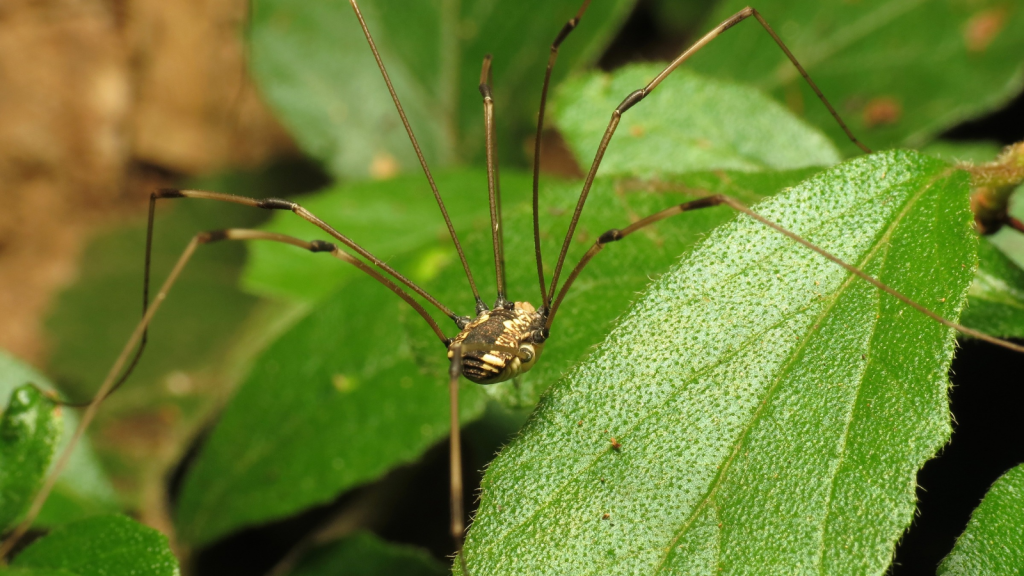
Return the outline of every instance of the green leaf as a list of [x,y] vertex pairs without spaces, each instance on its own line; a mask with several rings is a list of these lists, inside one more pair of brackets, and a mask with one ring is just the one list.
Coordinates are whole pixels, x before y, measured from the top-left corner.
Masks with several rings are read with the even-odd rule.
[[8,568],[0,567],[0,573],[9,576],[78,576],[73,572],[61,569],[39,568]]
[[[319,293],[337,290],[314,305],[309,316],[265,352],[222,419],[188,476],[177,515],[183,538],[203,543],[247,524],[267,521],[334,498],[340,491],[372,479],[395,465],[412,460],[446,434],[447,405],[444,392],[446,361],[443,350],[420,317],[388,291],[346,264],[279,245],[253,244],[252,277],[267,276],[272,287],[274,270],[289,269],[279,289],[284,293],[317,298]],[[594,263],[565,302],[542,363],[517,381],[481,388],[509,406],[531,406],[542,391],[604,338],[608,329],[650,281],[649,276],[665,270],[696,239],[731,216],[721,209],[694,214],[615,246]],[[473,300],[434,203],[415,176],[336,189],[305,202],[313,211],[412,277],[459,313],[472,313]],[[601,178],[596,184],[569,261],[573,264],[597,235],[611,227],[622,227],[630,218],[713,192],[727,192],[751,203],[810,174],[807,170],[781,173],[698,173],[662,180],[619,182]],[[486,179],[482,171],[442,173],[438,176],[484,298],[493,299],[493,264],[482,186]],[[532,241],[529,175],[505,170],[503,191],[510,295],[538,303]],[[544,187],[544,248],[551,266],[579,191],[579,182],[554,182]],[[286,214],[273,220],[269,228],[307,238],[316,236],[305,222]],[[481,387],[466,383],[463,417],[476,418]],[[437,318],[449,337],[455,333],[450,319]]]
[[979,242],[979,266],[969,293],[968,307],[964,311],[962,323],[967,326],[998,337],[1024,338],[1024,272],[985,238]]
[[[742,170],[789,169],[831,165],[839,161],[839,154],[828,138],[755,89],[705,77],[681,68],[674,72],[645,99],[625,113],[601,166],[599,174],[651,176],[657,174],[723,169]],[[663,69],[664,65],[645,64],[625,67],[612,74],[593,73],[568,81],[560,87],[552,111],[558,127],[569,143],[581,165],[588,167],[606,130],[611,112],[628,94],[644,86]]]
[[15,568],[60,569],[84,576],[134,576],[142,574],[149,576],[177,576],[179,572],[177,560],[171,551],[166,537],[159,532],[120,515],[105,515],[82,520],[57,528],[46,536],[34,542],[18,555],[10,565]]
[[943,159],[951,163],[967,162],[977,164],[994,161],[1002,148],[998,143],[989,141],[961,141],[939,140],[934,141],[920,149],[920,151]]
[[[416,361],[409,338],[433,346],[439,364],[444,364],[443,348],[421,319],[406,335],[400,316],[413,313],[404,303],[369,277],[355,278],[344,289],[315,308],[312,313],[281,337],[257,360],[250,375],[221,418],[185,480],[177,510],[177,523],[182,541],[201,545],[248,524],[266,522],[333,499],[343,491],[374,479],[396,465],[410,462],[448,434],[447,380],[435,371],[422,370]],[[464,422],[476,418],[483,410],[482,396],[477,386],[466,382],[461,397],[461,417]]]
[[339,541],[319,547],[307,554],[294,570],[288,573],[292,576],[325,576],[337,574],[345,574],[349,576],[441,576],[448,573],[446,567],[438,562],[425,552],[411,547],[393,544],[382,540],[370,533],[360,532]]
[[[633,574],[739,572],[788,573],[810,571],[831,574],[882,573],[889,564],[895,543],[913,517],[916,471],[950,436],[947,371],[955,344],[953,332],[758,223],[743,217],[719,229],[652,286],[593,355],[553,387],[519,437],[489,467],[482,486],[481,505],[467,540],[466,559],[473,574]],[[936,160],[911,152],[892,152],[846,162],[757,207],[758,211],[955,321],[965,300],[976,259],[966,175]]]
[[1019,574],[1024,573],[1024,550],[1020,547],[1024,539],[1024,465],[1018,465],[999,478],[992,486],[972,515],[970,521],[951,552],[940,565],[937,573],[941,576],[988,576]]
[[[96,238],[88,245],[82,262],[87,262],[77,283],[61,294],[47,323],[55,349],[49,361],[50,371],[65,390],[80,400],[88,400],[101,382],[141,316],[141,308],[146,222],[141,220]],[[200,248],[160,312],[152,321],[149,338],[150,353],[144,354],[126,387],[110,400],[115,403],[125,402],[129,396],[145,396],[134,404],[158,404],[167,397],[167,378],[172,373],[198,369],[222,357],[229,337],[252,308],[255,299],[235,289],[246,247],[234,242]],[[154,234],[151,284],[158,287],[193,235],[208,229],[251,226],[265,219],[264,213],[223,203],[183,200],[159,202]]]
[[[116,497],[87,439],[83,438],[79,442],[58,482],[35,522],[35,526],[53,526],[102,512],[108,512],[116,507]],[[40,373],[0,349],[0,397],[7,397],[26,382],[32,382],[45,390],[54,390],[52,383]],[[57,450],[65,450],[78,423],[78,416],[69,410],[64,413],[64,430]]]
[[[428,161],[435,168],[458,160],[483,158],[483,116],[478,84],[482,59],[487,52],[494,55],[494,95],[499,133],[506,163],[514,162],[536,113],[549,48],[560,28],[578,10],[579,0],[523,0],[515,3],[430,1],[412,3],[396,0],[364,0],[360,7]],[[307,153],[323,161],[335,176],[386,175],[396,168],[419,170],[416,158],[351,7],[346,1],[294,2],[283,0],[260,0],[253,3],[252,30],[253,71],[263,93]],[[554,78],[555,83],[571,69],[595,58],[632,6],[633,0],[592,3],[582,26],[563,45]]]
[[[957,0],[919,1],[864,0],[856,2],[809,0],[767,0],[755,6],[795,55],[857,136],[873,150],[898,146],[919,147],[954,125],[1002,106],[1022,89],[1024,74],[1020,55],[1024,50],[1024,9],[1001,0],[962,2]],[[755,84],[805,115],[810,123],[826,131],[848,155],[858,153],[779,48],[755,20],[750,19],[723,34],[692,59],[692,66],[703,73]],[[743,0],[722,1],[702,29],[708,30],[746,5]]]
[[7,407],[0,418],[0,533],[13,524],[24,513],[41,484],[56,449],[57,442],[61,435],[63,421],[53,402],[31,383],[14,389]]

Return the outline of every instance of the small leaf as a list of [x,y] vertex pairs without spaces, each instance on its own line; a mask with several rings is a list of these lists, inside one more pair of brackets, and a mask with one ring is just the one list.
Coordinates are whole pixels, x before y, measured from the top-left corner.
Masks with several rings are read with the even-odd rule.
[[0,533],[13,524],[24,513],[41,484],[56,449],[57,442],[61,435],[63,421],[55,404],[31,383],[14,389],[7,407],[0,418]]
[[964,311],[962,323],[967,326],[997,337],[1024,338],[1024,272],[985,238],[979,242],[979,266],[969,293],[968,307]]
[[[526,0],[498,3],[475,0],[461,2],[365,0],[359,4],[426,158],[434,168],[463,159],[483,158],[482,104],[478,86],[482,58],[489,53],[494,55],[494,95],[501,149],[518,154],[530,123],[534,122],[549,48],[560,28],[579,9],[579,0]],[[334,175],[343,177],[386,176],[402,169],[420,168],[350,4],[342,0],[311,2],[260,0],[253,4],[252,41],[254,74],[268,100],[307,152],[323,162]],[[595,58],[627,14],[634,0],[595,1],[572,37],[563,44],[554,83],[578,65]],[[522,161],[516,157],[506,157],[506,165]]]
[[446,567],[438,562],[425,552],[411,547],[398,545],[387,542],[367,532],[359,532],[339,541],[319,547],[307,554],[294,570],[288,573],[292,576],[325,576],[339,574],[350,576],[441,576],[448,573]]
[[[722,169],[754,171],[765,169],[779,170],[831,165],[839,161],[839,154],[828,138],[755,89],[702,76],[685,69],[672,72],[648,97],[625,113],[600,168],[599,174],[645,176]],[[660,72],[664,65],[630,65],[611,74],[593,73],[574,79],[560,87],[552,111],[558,127],[568,141],[581,165],[589,167],[608,124],[610,114],[626,95],[644,86]]]
[[155,530],[120,515],[104,515],[74,522],[58,528],[30,545],[17,556],[10,565],[15,568],[48,569],[61,569],[83,576],[134,576],[144,574],[148,576],[176,576],[180,573],[177,561],[170,549],[166,536]]
[[1024,539],[1024,465],[1018,465],[996,480],[980,504],[974,511],[966,528],[950,553],[938,567],[938,576],[992,576],[1024,573],[1024,548],[1020,547]]
[[[481,507],[467,537],[466,559],[473,574],[632,574],[729,572],[857,574],[883,572],[891,561],[893,547],[913,517],[916,471],[950,437],[947,372],[955,343],[953,332],[755,221],[741,218],[713,232],[704,243],[654,284],[587,361],[554,386],[518,438],[489,466],[482,488]],[[919,153],[895,152],[864,157],[839,165],[756,207],[761,213],[955,321],[964,303],[976,259],[966,175]]]
[[[1020,55],[1024,50],[1024,10],[1003,0],[914,2],[871,0],[852,2],[809,0],[766,0],[754,6],[781,37],[859,139],[875,150],[891,147],[919,147],[956,124],[1000,107],[1018,93],[1024,85]],[[754,84],[805,116],[811,124],[825,131],[848,154],[859,153],[775,43],[752,17],[721,35],[692,59],[694,69],[713,76]],[[721,1],[701,30],[708,30],[747,5],[744,0]]]
[[[35,522],[34,526],[53,526],[102,512],[108,512],[116,508],[116,497],[87,439],[83,438],[79,442],[58,482]],[[26,382],[32,382],[45,390],[53,390],[53,384],[40,373],[0,349],[0,396],[7,396]],[[57,450],[62,450],[67,446],[78,423],[78,417],[72,410],[64,411],[64,430]]]

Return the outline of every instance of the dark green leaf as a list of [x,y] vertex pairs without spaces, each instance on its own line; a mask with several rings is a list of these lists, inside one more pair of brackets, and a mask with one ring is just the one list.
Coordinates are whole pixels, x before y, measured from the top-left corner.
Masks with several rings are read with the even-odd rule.
[[441,576],[448,573],[446,567],[435,560],[425,552],[414,548],[389,543],[378,538],[372,534],[360,532],[334,543],[322,546],[310,552],[289,575],[294,576],[324,576],[342,574],[349,576]]
[[[478,89],[481,62],[486,53],[494,54],[494,95],[506,164],[517,160],[527,125],[534,120],[550,45],[563,24],[576,13],[579,0],[524,0],[513,3],[497,3],[478,0],[455,3],[438,0],[411,3],[399,0],[364,0],[360,6],[428,161],[436,167],[461,159],[483,157],[483,128],[481,99]],[[261,0],[254,2],[252,28],[253,69],[266,97],[307,152],[322,161],[337,176],[385,175],[397,168],[418,168],[416,158],[349,3],[342,0],[312,2]],[[634,1],[593,2],[584,22],[562,48],[555,81],[574,67],[596,57]]]
[[[249,377],[223,415],[187,477],[176,511],[180,538],[192,544],[204,544],[242,526],[269,521],[330,500],[344,490],[374,479],[397,464],[409,462],[448,434],[447,380],[435,371],[425,370],[418,365],[412,348],[431,345],[438,357],[434,364],[444,365],[443,348],[421,320],[414,324],[401,322],[401,316],[413,313],[404,303],[369,277],[354,278],[340,292],[326,300],[276,342],[257,361]],[[476,418],[484,408],[479,388],[465,382],[461,399],[462,421]],[[414,326],[407,335],[402,326]]]
[[968,307],[964,311],[962,323],[967,326],[998,337],[1024,338],[1024,272],[983,237],[979,244],[979,266],[969,293]]
[[939,576],[981,576],[1018,575],[1024,573],[1024,549],[1021,545],[1024,540],[1024,465],[1018,465],[998,479],[972,514],[970,521],[951,552],[938,567]]
[[27,508],[43,480],[61,435],[63,421],[53,402],[31,383],[14,389],[7,407],[0,418],[0,533],[13,524]]
[[[79,399],[88,399],[101,382],[141,316],[142,287],[146,224],[143,220],[94,239],[86,248],[82,273],[77,283],[61,294],[47,324],[55,345],[49,364],[54,378]],[[254,305],[254,299],[234,288],[246,249],[239,243],[230,242],[203,247],[196,254],[161,311],[152,321],[149,347],[157,352],[144,355],[124,392],[110,398],[116,403],[125,401],[123,393],[150,396],[167,395],[166,385],[169,374],[203,366],[222,356],[229,336]],[[152,263],[153,285],[158,287],[193,235],[208,229],[253,225],[263,220],[265,213],[222,203],[181,200],[159,202]]]
[[[857,136],[873,149],[901,146],[918,147],[959,122],[997,108],[1021,90],[1023,78],[1021,54],[1024,50],[1024,12],[1015,4],[997,0],[966,2],[955,0],[896,2],[888,0],[843,1],[839,0],[767,0],[755,6],[785,42]],[[849,154],[858,153],[780,50],[755,20],[751,19],[724,33],[692,59],[693,67],[704,73],[755,84],[803,113],[812,124],[826,131]],[[703,29],[708,30],[746,5],[744,0],[722,1]]]
[[[577,574],[709,573],[753,570],[762,573],[819,572],[829,574],[882,573],[891,561],[894,544],[914,516],[915,472],[950,436],[947,371],[954,347],[953,332],[761,225],[744,218],[717,230],[679,265],[655,283],[590,358],[553,387],[519,437],[489,466],[482,490],[481,506],[467,540],[466,557],[472,573]],[[965,300],[976,259],[966,175],[936,160],[914,153],[896,152],[862,158],[840,165],[757,207],[761,213],[856,265],[949,318],[956,319]]]
[[[35,523],[36,526],[52,526],[101,512],[106,512],[115,508],[115,495],[99,464],[88,440],[82,438]],[[32,382],[45,390],[53,390],[53,384],[40,373],[0,349],[0,397],[6,397],[26,382]],[[65,411],[64,416],[65,423],[58,450],[64,449],[78,423],[78,416],[72,411]]]
[[[742,85],[715,80],[682,69],[674,72],[645,99],[625,113],[601,166],[600,174],[645,176],[719,169],[744,170],[789,169],[832,165],[840,160],[833,144],[818,130],[811,127],[756,90]],[[631,92],[644,86],[660,72],[664,65],[631,65],[612,74],[592,73],[561,85],[552,110],[558,127],[569,143],[581,165],[589,167],[608,124],[611,111]]]
[[162,576],[177,576],[179,572],[177,561],[170,549],[166,537],[157,531],[120,515],[105,515],[82,520],[57,528],[45,537],[34,542],[18,555],[11,564],[14,568],[60,569],[84,576]]

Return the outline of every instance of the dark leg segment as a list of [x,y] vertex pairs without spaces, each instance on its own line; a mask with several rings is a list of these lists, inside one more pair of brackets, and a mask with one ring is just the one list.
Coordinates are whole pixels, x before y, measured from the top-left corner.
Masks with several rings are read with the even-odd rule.
[[458,253],[472,291],[477,302],[478,309],[486,311],[486,306],[481,299],[467,261],[458,238],[430,170],[388,74],[358,5],[357,0],[349,0],[369,45],[393,101],[435,198],[447,226],[450,235]]
[[552,299],[555,293],[559,276],[572,238],[598,168],[622,115],[648,95],[672,72],[693,55],[725,31],[753,15],[784,52],[851,140],[865,152],[870,153],[869,149],[857,140],[832,106],[789,50],[760,14],[751,7],[746,7],[714,28],[681,54],[650,82],[644,87],[629,94],[613,112],[587,176],[561,249],[548,292],[548,300]]
[[544,276],[540,240],[539,213],[539,168],[541,149],[541,140],[546,108],[546,103],[552,71],[556,62],[560,45],[576,27],[589,6],[591,0],[584,0],[575,17],[566,22],[551,45],[549,58],[544,78],[539,109],[534,150],[533,175],[533,216],[535,253],[543,310],[549,310],[550,300],[546,291],[546,285]]
[[999,339],[948,320],[866,273],[773,221],[767,219],[737,200],[721,194],[717,194],[674,206],[639,220],[623,229],[612,229],[602,234],[592,247],[588,250],[570,274],[554,302],[545,327],[550,327],[558,307],[573,283],[587,263],[602,250],[605,244],[620,240],[641,229],[666,218],[686,212],[715,206],[726,205],[742,213],[803,246],[815,252],[937,322],[965,334],[1017,352],[1024,352],[1024,347],[1005,340]]
[[498,174],[498,162],[496,150],[496,140],[494,114],[494,106],[491,85],[491,55],[487,54],[484,59],[482,66],[479,86],[479,90],[483,99],[488,187],[488,195],[491,221],[492,243],[493,247],[496,273],[497,296],[495,308],[503,307],[507,303],[506,294],[506,280],[503,246],[503,231],[501,209],[500,186]]

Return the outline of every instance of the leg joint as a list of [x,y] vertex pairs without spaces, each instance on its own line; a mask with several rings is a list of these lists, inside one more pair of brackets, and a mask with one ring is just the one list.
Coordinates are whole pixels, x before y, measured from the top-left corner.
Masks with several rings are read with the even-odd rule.
[[315,253],[320,252],[333,252],[337,250],[336,245],[332,243],[317,239],[310,242],[310,251]]
[[604,244],[620,240],[623,236],[621,229],[610,229],[601,235],[598,240],[598,244]]
[[181,198],[185,196],[181,191],[177,189],[167,188],[162,188],[157,191],[151,194],[151,199],[170,198]]
[[276,198],[268,198],[257,201],[256,206],[263,209],[280,210],[292,210],[297,205],[293,202]]
[[618,106],[615,110],[620,114],[622,114],[639,102],[647,95],[646,89],[638,89],[628,95]]

